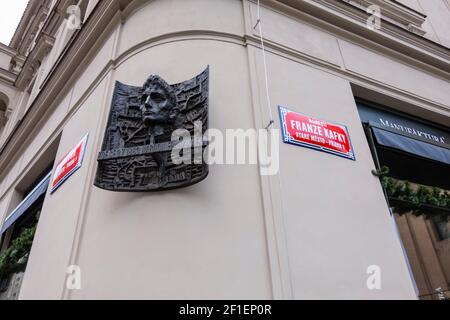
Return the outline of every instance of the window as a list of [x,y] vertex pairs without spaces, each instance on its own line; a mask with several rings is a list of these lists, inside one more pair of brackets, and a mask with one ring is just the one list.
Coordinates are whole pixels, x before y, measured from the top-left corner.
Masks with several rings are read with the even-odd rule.
[[[450,238],[450,222],[446,219],[450,213],[450,208],[441,201],[438,196],[450,191],[450,132],[448,128],[417,118],[412,115],[400,113],[383,106],[377,105],[361,100],[357,100],[358,109],[374,160],[375,166],[379,169],[385,166],[389,168],[389,172],[383,171],[388,175],[382,178],[389,205],[392,209],[408,259],[411,269],[419,290],[418,294],[420,299],[438,299],[437,288],[447,288],[444,270],[450,270],[450,264],[445,250],[440,250],[437,242]],[[437,237],[427,232],[430,221],[434,227]]]
[[35,232],[40,215],[51,174],[47,172],[44,176],[39,178],[30,188],[25,194],[23,201],[11,212],[5,220],[2,227],[0,237],[2,241],[2,249],[0,252],[0,300],[14,300],[18,299],[19,294],[24,272],[26,268]]

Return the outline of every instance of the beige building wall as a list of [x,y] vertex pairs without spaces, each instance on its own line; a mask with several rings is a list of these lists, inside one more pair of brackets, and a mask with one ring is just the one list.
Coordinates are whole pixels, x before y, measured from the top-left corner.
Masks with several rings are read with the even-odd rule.
[[[265,1],[261,13],[266,41],[269,88],[276,129],[280,127],[277,104],[314,117],[347,125],[356,157],[354,161],[280,143],[280,172],[274,176],[261,176],[257,165],[213,165],[206,180],[192,187],[159,193],[113,193],[93,187],[97,155],[102,142],[115,81],[141,86],[149,74],[158,74],[172,84],[188,79],[210,66],[210,127],[224,130],[236,128],[263,128],[271,120],[267,109],[263,62],[256,25],[256,4],[246,0],[156,0],[151,1],[128,1],[120,13],[111,0],[110,6],[103,4],[104,15],[115,10],[84,56],[68,68],[59,88],[47,97],[46,86],[36,90],[25,104],[27,110],[49,101],[48,109],[17,148],[0,175],[0,216],[6,216],[9,198],[28,176],[31,168],[38,168],[51,145],[60,138],[55,160],[60,159],[88,133],[89,140],[83,166],[55,193],[46,197],[20,295],[21,299],[60,299],[131,298],[166,299],[416,299],[416,294],[400,242],[379,182],[371,173],[374,165],[354,100],[355,89],[375,98],[399,102],[395,107],[443,123],[450,123],[450,84],[444,72],[351,34],[282,3],[287,1]],[[65,284],[69,265],[81,266],[82,290],[68,290]],[[371,264],[381,267],[382,290],[368,290],[366,270]],[[49,72],[49,64],[40,67]]]

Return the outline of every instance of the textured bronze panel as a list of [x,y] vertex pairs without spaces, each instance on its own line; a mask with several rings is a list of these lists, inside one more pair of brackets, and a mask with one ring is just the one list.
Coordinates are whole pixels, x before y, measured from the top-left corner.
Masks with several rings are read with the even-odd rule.
[[[172,148],[179,142],[171,141],[173,131],[177,129],[186,129],[194,137],[194,123],[200,121],[202,125],[202,134],[208,129],[209,67],[203,72],[193,79],[177,84],[169,85],[160,76],[151,75],[142,87],[131,86],[117,82],[115,88],[108,122],[101,151],[98,157],[98,168],[95,181],[95,185],[103,189],[114,191],[158,191],[189,186],[203,180],[208,174],[208,165],[202,160],[202,164],[194,164],[193,158],[191,164],[173,164],[171,157]],[[202,141],[202,152],[206,146]]]

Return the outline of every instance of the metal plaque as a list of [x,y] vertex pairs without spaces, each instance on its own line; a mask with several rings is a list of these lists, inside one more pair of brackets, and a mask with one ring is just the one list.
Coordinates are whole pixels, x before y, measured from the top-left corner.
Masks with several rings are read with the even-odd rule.
[[[95,181],[95,185],[100,188],[113,191],[139,192],[144,191],[157,191],[185,187],[199,182],[208,176],[208,166],[203,160],[199,162],[194,160],[187,164],[174,164],[171,158],[172,150],[178,141],[172,141],[172,133],[177,129],[186,129],[193,138],[200,122],[203,136],[208,127],[209,71],[208,67],[204,72],[192,79],[178,84],[170,85],[160,77],[153,75],[149,77],[142,87],[131,86],[118,82],[116,84],[107,126],[101,151],[98,157],[98,168]],[[204,151],[206,144],[202,143],[200,150]],[[196,155],[192,152],[192,158]]]

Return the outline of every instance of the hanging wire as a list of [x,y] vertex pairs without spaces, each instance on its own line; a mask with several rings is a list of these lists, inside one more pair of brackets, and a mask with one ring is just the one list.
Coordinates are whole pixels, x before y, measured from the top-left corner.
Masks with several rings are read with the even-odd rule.
[[268,73],[266,55],[265,44],[263,36],[262,25],[261,17],[260,12],[260,0],[258,0],[257,3],[257,22],[254,28],[255,30],[258,26],[259,35],[261,43],[262,54],[263,58],[263,63],[265,79],[265,86],[266,92],[267,106],[270,118],[270,120],[268,124],[268,125],[264,128],[268,130],[274,123],[274,119],[272,111],[271,104],[269,89],[269,84]]

